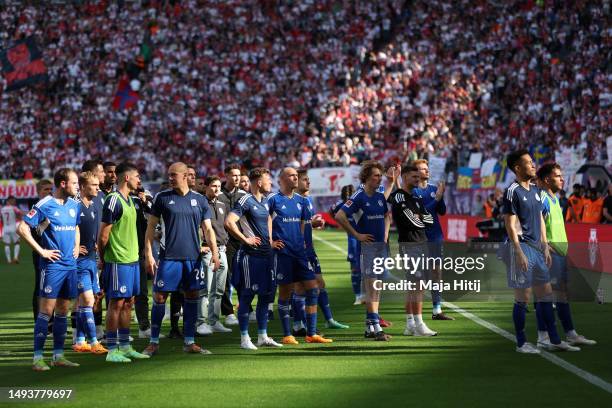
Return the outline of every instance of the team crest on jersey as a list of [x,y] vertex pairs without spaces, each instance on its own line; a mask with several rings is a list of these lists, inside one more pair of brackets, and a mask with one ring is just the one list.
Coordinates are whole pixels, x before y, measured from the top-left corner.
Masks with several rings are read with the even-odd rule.
[[258,284],[253,284],[255,285],[252,285],[251,289],[254,291],[257,291],[259,289]]
[[84,287],[83,283],[81,282],[80,281],[77,285],[78,290],[79,289],[83,289]]
[[297,203],[297,206],[298,210],[301,210],[302,208],[301,204],[299,203]]
[[37,213],[36,209],[33,208],[28,212],[27,217],[29,218],[33,218]]
[[51,286],[47,286],[44,288],[44,292],[48,294],[52,292],[52,288]]
[[436,195],[435,192],[432,191],[430,194],[431,199],[432,198],[435,198]]
[[277,275],[277,279],[280,280],[282,280],[284,277],[283,273],[278,273]]
[[191,199],[191,206],[193,207],[197,206],[197,200],[193,199]]
[[162,287],[164,286],[164,281],[162,280],[158,280],[157,282],[157,286],[161,288]]
[[124,285],[120,287],[120,292],[122,293],[126,293],[127,291],[127,287]]
[[353,204],[352,200],[347,200],[345,204],[344,204],[347,208],[351,206]]
[[74,218],[75,216],[76,218],[76,211],[74,209],[70,209],[69,212],[70,216]]
[[269,211],[269,207],[267,203],[264,205],[267,211]]

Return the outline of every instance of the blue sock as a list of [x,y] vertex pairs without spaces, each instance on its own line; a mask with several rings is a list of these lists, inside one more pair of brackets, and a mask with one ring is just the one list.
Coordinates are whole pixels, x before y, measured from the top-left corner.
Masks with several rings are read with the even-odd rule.
[[130,333],[130,329],[128,328],[119,328],[118,331],[118,335],[119,345],[121,349],[125,349],[130,347],[129,337]]
[[439,291],[437,290],[431,290],[432,303],[433,307],[433,314],[437,314],[441,313],[441,296]]
[[107,330],[106,333],[107,344],[107,348],[109,352],[117,349],[118,348],[117,339],[117,331],[115,330]]
[[556,302],[556,308],[559,319],[561,321],[565,334],[575,329],[573,324],[570,307],[569,303],[565,302]]
[[361,295],[361,272],[352,270],[351,273],[351,282],[353,293],[357,296]]
[[242,293],[239,299],[238,314],[239,326],[241,335],[248,335],[248,330],[250,310],[250,306],[252,302],[254,295],[250,294]]
[[158,303],[154,301],[152,306],[151,313],[151,334],[150,343],[154,343],[159,344],[159,338],[161,327],[165,313],[165,303]]
[[34,333],[34,357],[42,357],[44,349],[44,345],[47,337],[48,331],[48,324],[50,317],[49,315],[43,313],[39,313],[35,322]]
[[199,299],[198,298],[192,299],[185,298],[183,306],[183,325],[184,341],[186,345],[193,344],[195,340],[196,325],[197,319],[197,315]]
[[525,328],[526,312],[526,303],[522,302],[515,302],[513,309],[513,320],[515,328],[515,333],[517,341],[517,346],[520,347],[526,342]]
[[534,302],[534,308],[536,312],[536,316],[537,328],[538,331],[547,331],[546,327],[546,323],[541,313],[538,312],[538,303],[540,302]]
[[551,301],[541,301],[537,303],[538,309],[535,313],[540,313],[545,323],[549,338],[552,344],[559,344],[561,340],[557,331],[554,312],[553,306]]
[[293,314],[294,328],[302,325],[305,318],[305,310],[306,298],[303,296],[295,294],[292,299],[292,306]]
[[64,346],[67,328],[67,316],[56,313],[54,318],[53,331],[53,355],[62,355],[64,351]]
[[84,328],[88,338],[89,338],[91,343],[93,344],[97,342],[95,320],[92,307],[88,307],[84,306],[86,307],[81,307],[81,323]]
[[290,326],[289,307],[289,300],[281,300],[279,297],[278,302],[278,308],[279,318],[281,322],[283,332],[283,336],[290,336],[291,334]]
[[82,311],[83,307],[79,307],[77,312],[76,315],[76,320],[75,324],[76,328],[76,342],[77,344],[86,342],[85,341],[85,328],[84,328]]
[[332,312],[329,303],[328,292],[324,289],[320,289],[319,295],[318,298],[318,304],[321,309],[326,320],[327,321],[329,321],[333,319]]
[[306,313],[307,331],[308,336],[312,336],[316,335],[317,317],[317,313],[316,308],[318,301],[319,294],[320,292],[318,288],[314,288],[306,290],[306,306],[310,307],[314,306],[315,313]]
[[258,334],[267,333],[268,315],[268,304],[269,304],[268,300],[260,296],[257,303],[256,310],[257,324],[258,330]]

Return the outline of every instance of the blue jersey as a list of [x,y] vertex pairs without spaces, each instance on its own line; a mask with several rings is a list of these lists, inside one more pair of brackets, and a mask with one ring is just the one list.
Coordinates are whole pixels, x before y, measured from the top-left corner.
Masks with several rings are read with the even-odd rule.
[[81,201],[79,205],[79,215],[80,219],[79,223],[80,237],[80,246],[85,246],[88,252],[87,255],[79,255],[80,259],[88,258],[95,259],[96,257],[96,250],[95,248],[100,227],[102,212],[95,201],[90,202],[89,206],[87,206]]
[[345,202],[341,208],[345,213],[349,219],[353,218],[354,222],[354,227],[356,231],[362,234],[369,234],[373,236],[375,242],[385,242],[385,217],[388,211],[386,200],[384,194],[378,191],[369,197],[365,191],[360,189],[348,200]]
[[420,188],[418,187],[413,189],[413,194],[421,199],[422,199],[424,205],[427,212],[433,216],[433,225],[427,227],[425,230],[426,235],[429,242],[439,242],[443,241],[443,233],[438,216],[439,215],[446,215],[446,206],[443,198],[439,201],[435,200],[438,187],[435,185],[428,183],[425,188]]
[[23,219],[29,226],[34,228],[38,227],[41,232],[41,238],[40,243],[43,248],[49,250],[59,250],[61,254],[61,258],[54,262],[41,258],[42,269],[51,264],[55,267],[76,268],[76,260],[73,255],[76,242],[76,228],[80,221],[79,202],[72,198],[66,199],[63,205],[59,204],[53,196],[47,196],[39,201]]
[[307,253],[314,253],[313,238],[312,218],[314,215],[314,207],[312,199],[310,196],[304,198],[307,203],[306,210],[307,208],[307,218],[305,222],[304,231],[304,240]]
[[543,193],[533,184],[530,184],[529,191],[514,181],[504,192],[503,205],[503,214],[516,215],[519,220],[522,232],[519,240],[529,243],[541,243],[541,223],[543,207],[541,194]]
[[259,246],[253,247],[242,244],[242,248],[247,254],[262,257],[269,256],[271,252],[270,239],[268,227],[269,211],[268,199],[264,197],[259,202],[252,194],[246,194],[236,201],[231,211],[240,217],[239,224],[243,233],[247,238],[254,237],[258,237],[262,240]]
[[277,252],[294,257],[305,257],[305,243],[303,234],[301,228],[301,223],[305,222],[309,219],[308,210],[308,202],[301,195],[294,193],[292,197],[285,196],[280,192],[268,195],[269,212],[272,217],[273,224],[272,228],[273,240],[282,240],[285,246]]
[[[99,209],[100,215],[102,212],[102,208],[103,210],[106,195],[104,192],[100,191],[99,191],[96,197],[95,196],[92,200]],[[101,217],[99,221],[101,224]]]
[[184,197],[172,189],[159,192],[154,199],[151,211],[152,215],[161,219],[164,239],[164,251],[161,258],[171,260],[196,260],[200,253],[200,239],[199,230],[203,221],[212,217],[208,201],[204,196],[191,190]]

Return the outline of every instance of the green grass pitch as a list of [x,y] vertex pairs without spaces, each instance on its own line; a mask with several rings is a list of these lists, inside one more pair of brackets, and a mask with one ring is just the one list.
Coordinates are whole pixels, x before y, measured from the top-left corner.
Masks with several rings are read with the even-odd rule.
[[[0,264],[0,387],[71,388],[76,393],[70,402],[49,403],[44,406],[125,407],[189,406],[232,407],[356,407],[365,406],[487,407],[526,406],[543,407],[612,407],[612,395],[539,356],[517,354],[511,342],[466,318],[447,309],[457,320],[449,322],[430,321],[431,305],[425,302],[424,316],[429,326],[441,334],[433,338],[402,337],[405,319],[402,302],[394,299],[382,302],[381,315],[395,324],[387,332],[394,336],[390,343],[377,343],[363,339],[363,306],[353,306],[349,269],[344,255],[324,242],[316,241],[317,247],[335,318],[352,326],[348,331],[325,330],[319,318],[319,328],[335,342],[328,345],[301,344],[297,346],[248,352],[239,348],[239,333],[219,334],[196,340],[215,353],[209,356],[193,356],[182,354],[180,340],[162,339],[160,353],[150,360],[121,365],[106,364],[103,356],[77,354],[67,351],[67,358],[80,363],[81,367],[74,369],[55,368],[43,374],[31,371],[32,336],[33,326],[30,303],[34,277],[28,248],[22,245],[21,265]],[[579,331],[597,340],[600,344],[577,353],[558,354],[560,358],[612,384],[612,304],[581,303],[573,305],[574,320]],[[512,333],[511,302],[457,302],[462,308]],[[325,231],[316,235],[340,247],[346,248],[346,236],[341,232]],[[281,336],[276,310],[269,332],[276,340]],[[528,316],[528,337],[535,341],[535,316],[532,312]],[[135,339],[135,348],[139,350],[146,346],[146,340]],[[45,356],[49,358],[51,340],[49,336]],[[167,333],[169,322],[165,321],[163,331]],[[251,336],[256,333],[255,325],[251,325]],[[20,403],[0,403],[9,406],[16,406]]]

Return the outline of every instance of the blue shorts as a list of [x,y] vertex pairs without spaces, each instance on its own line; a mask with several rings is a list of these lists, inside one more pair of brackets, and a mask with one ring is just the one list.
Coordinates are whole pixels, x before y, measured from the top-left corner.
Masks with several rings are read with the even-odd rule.
[[559,255],[551,251],[552,264],[550,270],[550,281],[553,289],[556,290],[562,289],[568,281],[568,276],[567,257]]
[[389,257],[388,245],[383,242],[374,242],[372,243],[361,243],[360,248],[360,267],[362,275],[367,278],[378,279],[384,279],[389,277],[389,271],[384,266],[384,260]]
[[318,258],[316,254],[313,249],[313,251],[307,251],[307,260],[312,267],[316,275],[320,275],[322,273],[320,263]]
[[275,273],[272,266],[271,258],[251,255],[247,254],[244,250],[240,249],[236,254],[232,271],[231,283],[235,288],[239,289],[241,293],[261,295],[266,295],[274,293],[276,289]]
[[41,262],[40,279],[40,292],[39,296],[44,298],[53,299],[59,298],[66,299],[73,299],[77,297],[77,271],[76,267],[71,268],[64,266],[54,266],[53,264],[45,262]]
[[528,267],[526,271],[521,270],[516,261],[514,246],[509,244],[509,252],[507,268],[508,287],[518,289],[522,289],[529,288],[535,285],[542,285],[550,282],[550,278],[549,269],[545,262],[544,256],[542,252],[525,243],[521,242],[520,245],[523,252],[528,260]]
[[164,259],[160,260],[159,265],[153,283],[153,292],[172,292],[180,290],[191,291],[198,291],[206,288],[206,274],[207,268],[202,263],[203,256],[196,260],[172,260]]
[[99,281],[97,270],[97,263],[95,259],[90,258],[86,258],[77,260],[77,285],[78,293],[81,294],[88,291],[92,291],[95,295],[100,292]]
[[296,282],[306,281],[315,279],[314,267],[307,261],[306,257],[300,258],[287,255],[281,253],[275,252],[273,260],[273,267],[277,284],[290,284]]
[[139,262],[136,262],[128,264],[110,263],[105,263],[104,268],[104,285],[108,299],[126,298],[130,298],[139,294],[140,292],[140,271]]

